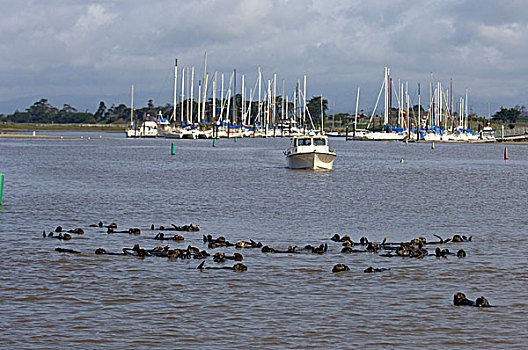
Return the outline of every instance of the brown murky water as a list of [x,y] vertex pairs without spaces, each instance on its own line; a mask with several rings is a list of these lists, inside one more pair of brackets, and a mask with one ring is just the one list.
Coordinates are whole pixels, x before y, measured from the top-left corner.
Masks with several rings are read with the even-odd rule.
[[[347,349],[359,346],[398,348],[428,347],[525,348],[528,328],[528,216],[526,211],[528,146],[509,146],[510,161],[503,161],[504,145],[437,144],[435,151],[427,144],[378,143],[331,140],[338,151],[334,172],[288,171],[282,152],[288,145],[288,139],[220,140],[214,149],[208,140],[176,140],[176,155],[171,157],[169,140],[134,140],[119,138],[95,140],[0,140],[0,170],[5,176],[3,207],[0,211],[0,303],[0,343],[2,348],[219,348],[324,348]],[[185,242],[164,242],[173,248],[194,245],[213,253],[221,250],[231,255],[235,248],[207,249],[201,234],[222,235],[232,242],[251,239],[276,248],[326,243],[330,246],[326,254],[264,254],[258,249],[241,249],[248,271],[239,273],[227,270],[196,270],[200,260],[171,260],[159,257],[103,256],[93,254],[99,246],[116,253],[137,243],[148,249],[158,245],[150,224],[163,225],[200,224],[200,232],[185,233]],[[447,238],[457,233],[473,237],[471,242],[441,245],[453,251],[464,248],[467,258],[426,256],[422,259],[383,257],[373,253],[341,254],[341,245],[328,239],[335,233],[349,234],[356,243],[363,235],[374,241],[406,241],[421,235],[434,242],[434,233]],[[471,300],[483,295],[496,307],[486,309],[452,306],[453,293],[463,291]],[[86,232],[68,241],[42,238],[42,230],[50,231],[60,224],[65,228],[82,227]],[[141,227],[141,235],[109,234],[103,229],[87,227],[102,220],[119,224],[118,229]],[[337,275],[330,272],[336,263],[346,263],[351,270]],[[392,268],[380,274],[362,273],[367,266]],[[57,247],[79,250],[79,255],[54,252]],[[216,263],[209,257],[205,266],[231,266],[234,262]]]

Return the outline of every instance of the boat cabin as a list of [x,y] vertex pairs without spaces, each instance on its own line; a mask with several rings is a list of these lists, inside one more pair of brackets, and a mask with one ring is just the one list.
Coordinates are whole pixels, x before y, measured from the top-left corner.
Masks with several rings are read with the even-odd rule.
[[293,139],[294,143],[293,145],[294,147],[303,146],[312,146],[310,145],[319,146],[323,146],[327,145],[327,138],[321,137],[301,137]]

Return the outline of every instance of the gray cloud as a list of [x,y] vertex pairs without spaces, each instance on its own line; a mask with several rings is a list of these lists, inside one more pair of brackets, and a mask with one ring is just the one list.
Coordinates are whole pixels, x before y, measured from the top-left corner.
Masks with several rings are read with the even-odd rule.
[[528,9],[523,1],[432,0],[426,1],[395,0],[363,1],[311,0],[239,1],[231,0],[165,1],[16,1],[2,1],[3,14],[0,23],[0,112],[7,113],[27,107],[31,100],[46,97],[58,104],[69,103],[82,109],[96,110],[99,100],[110,103],[126,103],[130,84],[135,84],[139,103],[151,97],[160,104],[172,101],[172,66],[177,56],[181,65],[196,65],[198,77],[202,75],[204,51],[209,51],[209,72],[217,70],[229,75],[235,67],[238,73],[247,75],[248,84],[254,84],[258,65],[262,67],[266,80],[277,72],[280,83],[284,78],[290,91],[303,74],[308,74],[308,95],[324,94],[339,111],[354,110],[356,87],[362,86],[361,103],[365,109],[372,109],[383,75],[383,66],[391,66],[394,78],[405,80],[414,91],[417,84],[428,85],[431,72],[447,86],[450,76],[454,79],[455,95],[461,95],[469,87],[473,106],[478,113],[487,114],[487,103],[492,102],[492,108],[527,103],[526,57],[528,49]]

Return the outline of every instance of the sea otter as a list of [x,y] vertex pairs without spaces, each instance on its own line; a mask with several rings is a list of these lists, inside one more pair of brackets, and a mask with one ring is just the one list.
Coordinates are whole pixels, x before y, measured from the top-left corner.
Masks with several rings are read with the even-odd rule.
[[375,268],[371,266],[367,268],[363,271],[366,273],[382,272],[385,271],[390,270],[390,268]]
[[458,292],[454,294],[453,302],[455,306],[466,306],[487,307],[491,307],[491,306],[486,298],[482,296],[478,298],[477,299],[475,303],[471,300],[467,299],[464,293]]
[[332,269],[333,274],[334,273],[346,271],[349,271],[350,269],[347,265],[339,263],[335,265],[334,266]]
[[225,270],[242,271],[247,271],[247,266],[242,263],[237,263],[231,267],[204,267],[205,261],[202,261],[198,267],[196,268],[200,270],[207,269],[221,269]]

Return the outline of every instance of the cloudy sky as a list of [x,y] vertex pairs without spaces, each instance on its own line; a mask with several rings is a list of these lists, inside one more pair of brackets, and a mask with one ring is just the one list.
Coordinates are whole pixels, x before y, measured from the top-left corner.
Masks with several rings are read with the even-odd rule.
[[172,102],[174,58],[182,66],[195,66],[197,76],[203,76],[203,53],[208,52],[208,71],[229,74],[236,68],[238,77],[244,73],[249,85],[253,86],[260,65],[265,80],[277,73],[280,89],[284,78],[288,95],[292,94],[295,83],[306,74],[308,78],[307,97],[323,94],[336,112],[354,112],[356,88],[361,87],[360,107],[368,111],[373,109],[383,78],[384,67],[389,65],[394,80],[408,81],[411,98],[416,101],[417,84],[421,82],[423,99],[428,97],[430,77],[449,87],[449,78],[453,78],[455,101],[469,88],[470,102],[474,111],[487,116],[489,103],[492,113],[501,106],[528,105],[528,4],[526,0],[377,0],[373,1],[353,0],[158,0],[118,0],[114,1],[64,0],[0,0],[0,113],[12,113],[16,109],[23,110],[42,97],[59,107],[67,102],[80,110],[95,111],[101,99],[108,105],[122,103],[129,105],[130,85],[135,84],[135,106],[144,106],[150,97],[156,105]]

